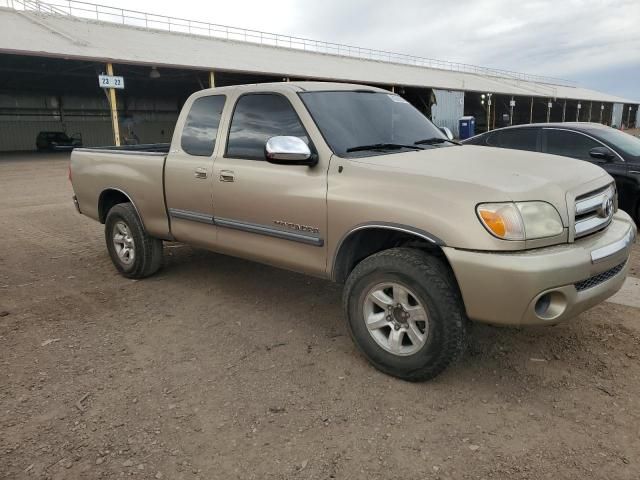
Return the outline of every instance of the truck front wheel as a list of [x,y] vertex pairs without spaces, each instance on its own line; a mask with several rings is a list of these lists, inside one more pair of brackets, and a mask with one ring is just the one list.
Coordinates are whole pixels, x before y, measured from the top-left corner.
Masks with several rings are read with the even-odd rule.
[[423,251],[409,248],[395,248],[372,255],[358,264],[347,279],[344,291],[344,304],[350,333],[357,346],[374,366],[385,373],[410,381],[428,380],[438,375],[461,355],[464,349],[467,320],[463,303],[453,275],[444,261]]
[[105,237],[109,254],[114,265],[121,274],[128,278],[142,278],[152,275],[162,266],[163,245],[161,240],[149,236],[145,231],[135,209],[131,203],[123,203],[116,205],[109,210],[105,223]]

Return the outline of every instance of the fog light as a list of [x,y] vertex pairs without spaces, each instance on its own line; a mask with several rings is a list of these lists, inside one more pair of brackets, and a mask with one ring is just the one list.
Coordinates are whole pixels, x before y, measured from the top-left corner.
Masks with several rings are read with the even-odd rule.
[[537,315],[541,317],[545,315],[548,310],[551,303],[551,293],[546,293],[539,298],[535,305],[535,311]]
[[537,316],[544,320],[553,320],[557,318],[565,312],[567,305],[567,301],[565,295],[559,291],[553,291],[542,294],[535,303],[534,309]]

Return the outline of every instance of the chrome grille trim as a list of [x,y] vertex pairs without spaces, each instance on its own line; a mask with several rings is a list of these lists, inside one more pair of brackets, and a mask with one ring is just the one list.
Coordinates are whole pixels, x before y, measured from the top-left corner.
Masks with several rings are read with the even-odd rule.
[[[588,193],[576,199],[575,206],[575,221],[574,228],[575,238],[579,238],[607,227],[612,220],[615,207],[615,188],[612,184],[602,189]],[[603,207],[610,198],[613,205],[609,212],[603,211]]]
[[582,215],[589,212],[596,210],[601,206],[604,199],[611,194],[611,187],[607,187],[606,189],[592,196],[586,197],[588,198],[581,199],[576,202],[576,215]]
[[605,218],[593,216],[583,220],[577,221],[575,227],[575,237],[579,238],[594,232],[602,229],[609,225],[611,218]]

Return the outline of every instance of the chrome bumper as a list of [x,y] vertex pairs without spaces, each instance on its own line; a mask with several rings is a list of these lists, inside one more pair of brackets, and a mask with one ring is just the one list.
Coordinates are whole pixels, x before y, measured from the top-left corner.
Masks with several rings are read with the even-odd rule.
[[619,240],[615,242],[592,251],[591,254],[591,260],[593,264],[602,262],[624,250],[626,250],[629,246],[635,242],[636,234],[636,229],[630,226],[629,230],[625,236]]

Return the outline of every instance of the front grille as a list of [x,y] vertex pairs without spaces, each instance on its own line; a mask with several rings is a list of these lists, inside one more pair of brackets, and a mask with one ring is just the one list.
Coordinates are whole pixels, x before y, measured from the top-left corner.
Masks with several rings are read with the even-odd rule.
[[625,267],[626,261],[604,272],[598,274],[582,281],[575,283],[575,289],[579,292],[589,289],[601,284],[617,275]]
[[615,202],[615,187],[612,185],[593,191],[581,196],[576,199],[575,208],[574,239],[580,238],[605,228],[611,221],[616,207]]

